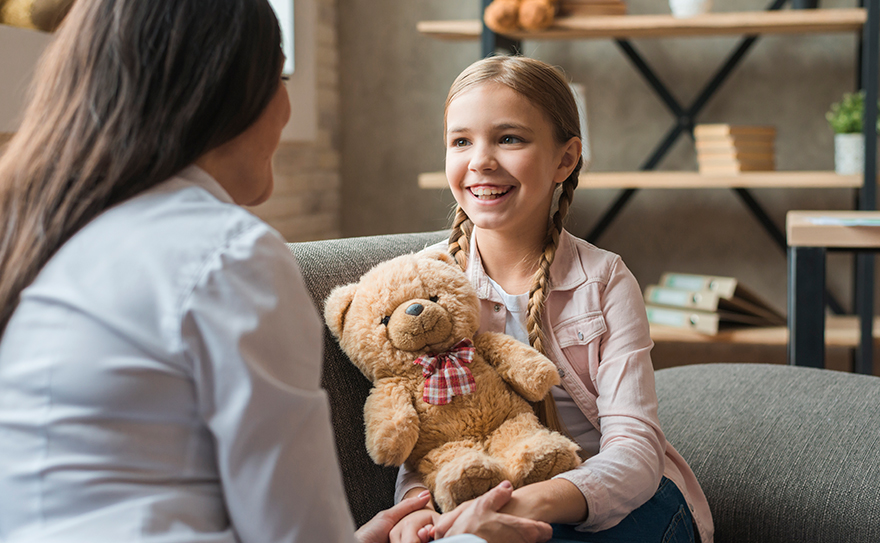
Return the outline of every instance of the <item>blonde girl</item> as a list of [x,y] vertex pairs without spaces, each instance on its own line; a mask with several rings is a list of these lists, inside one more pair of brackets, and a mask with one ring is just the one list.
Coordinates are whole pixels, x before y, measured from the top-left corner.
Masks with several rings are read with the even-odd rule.
[[[530,58],[497,56],[475,62],[454,80],[445,108],[446,176],[458,205],[447,247],[468,275],[482,300],[481,331],[505,332],[537,348],[557,364],[563,383],[534,408],[547,426],[570,434],[584,450],[586,460],[577,468],[552,479],[516,489],[503,512],[554,524],[554,541],[713,541],[713,524],[706,499],[692,471],[664,437],[659,425],[650,351],[652,344],[639,286],[619,257],[572,236],[562,228],[580,178],[581,148],[577,107],[567,82],[555,68]],[[430,511],[413,512],[392,533],[392,541],[417,541],[445,534],[446,526],[470,506],[466,504],[442,517]],[[399,480],[398,496],[416,493],[422,487],[405,468]]]

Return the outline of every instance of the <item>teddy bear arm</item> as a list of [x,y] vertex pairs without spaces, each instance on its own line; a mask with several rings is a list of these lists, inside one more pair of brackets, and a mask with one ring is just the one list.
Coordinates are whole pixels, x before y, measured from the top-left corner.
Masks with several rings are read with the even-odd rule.
[[486,332],[475,337],[475,346],[477,350],[489,363],[495,367],[501,377],[519,394],[530,401],[537,401],[545,397],[552,387],[560,382],[558,371],[553,362],[533,348],[505,334]]
[[412,403],[411,394],[400,379],[383,379],[376,383],[364,406],[364,419],[366,431],[366,448],[372,459],[378,464],[389,466],[399,466],[409,457],[419,437],[420,427],[418,414]]

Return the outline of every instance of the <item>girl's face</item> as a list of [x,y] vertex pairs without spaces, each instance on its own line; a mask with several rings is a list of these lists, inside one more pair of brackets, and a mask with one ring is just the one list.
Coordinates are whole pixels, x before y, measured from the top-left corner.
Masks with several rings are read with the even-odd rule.
[[542,239],[545,233],[555,187],[570,175],[577,163],[581,150],[580,140],[576,137],[561,145],[555,140],[553,128],[544,113],[523,96],[504,85],[496,83],[484,83],[462,92],[448,105],[446,117],[446,176],[455,199],[478,229],[485,229],[523,239]]

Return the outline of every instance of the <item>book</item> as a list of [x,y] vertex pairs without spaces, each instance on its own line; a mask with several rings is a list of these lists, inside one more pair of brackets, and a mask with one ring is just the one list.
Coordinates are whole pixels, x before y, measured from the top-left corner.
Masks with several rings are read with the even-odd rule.
[[756,162],[731,160],[732,161],[723,161],[708,163],[702,161],[698,161],[698,171],[702,174],[732,174],[749,171],[771,171],[775,170],[775,163],[772,161],[760,161]]
[[766,325],[782,325],[786,323],[786,317],[753,291],[746,287],[734,277],[667,272],[661,275],[658,286],[670,289],[682,290],[691,294],[699,293],[703,296],[713,293],[718,295],[718,309],[721,310],[749,314],[764,319]]
[[766,125],[741,125],[719,124],[697,124],[694,128],[694,133],[695,139],[725,137],[733,136],[740,137],[747,137],[753,139],[772,139],[776,137],[776,131],[775,127]]
[[695,146],[698,151],[713,152],[721,152],[733,149],[749,152],[763,152],[774,153],[775,144],[775,139],[759,138],[750,138],[747,136],[720,136],[716,138],[704,139],[696,139]]
[[724,312],[712,312],[651,305],[647,303],[646,310],[649,323],[673,328],[690,330],[707,335],[714,335],[725,329],[748,324],[761,325],[755,319],[747,315]]
[[748,299],[722,296],[719,292],[707,289],[693,289],[676,288],[657,285],[650,285],[645,289],[644,298],[647,304],[685,309],[690,309],[711,312],[719,312],[736,313],[755,317],[758,325],[772,326],[785,324],[785,318],[770,306],[762,302],[755,302]]
[[775,162],[775,155],[773,152],[745,150],[733,148],[725,150],[717,150],[713,149],[709,151],[697,149],[697,160],[710,165],[715,162],[735,161],[758,162]]

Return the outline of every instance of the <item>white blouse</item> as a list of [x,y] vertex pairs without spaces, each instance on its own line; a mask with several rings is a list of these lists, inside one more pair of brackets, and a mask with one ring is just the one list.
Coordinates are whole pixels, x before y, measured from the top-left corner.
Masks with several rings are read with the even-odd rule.
[[333,443],[328,401],[320,386],[322,328],[293,258],[277,232],[243,209],[205,172],[192,166],[161,185],[103,213],[75,235],[58,252],[25,291],[0,343],[0,541],[217,543],[250,542],[352,542],[354,527],[346,502]]

